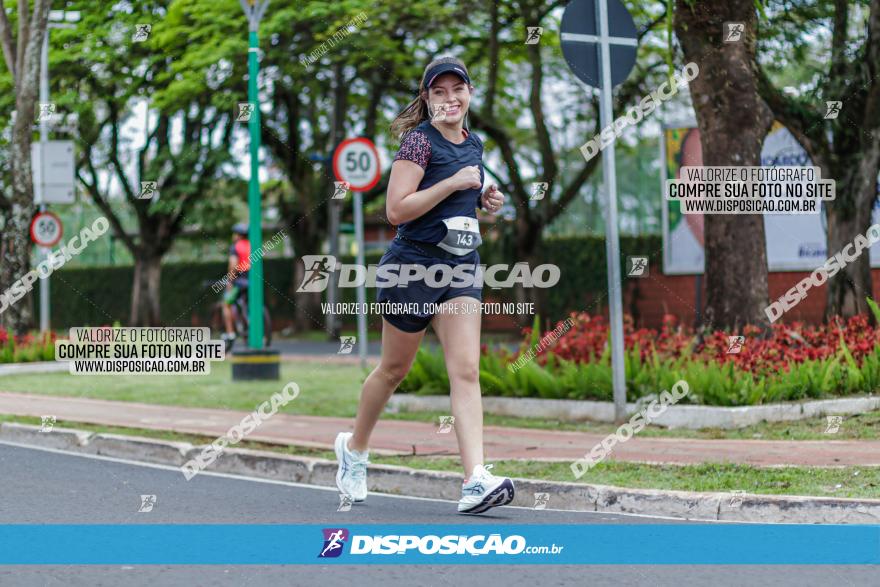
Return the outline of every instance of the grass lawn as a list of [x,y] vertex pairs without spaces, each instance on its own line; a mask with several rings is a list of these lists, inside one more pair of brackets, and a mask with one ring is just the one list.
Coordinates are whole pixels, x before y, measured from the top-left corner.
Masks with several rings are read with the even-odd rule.
[[355,415],[363,374],[358,366],[307,362],[283,362],[281,369],[281,380],[276,382],[231,382],[231,366],[227,363],[212,363],[210,374],[201,376],[123,375],[83,376],[66,373],[30,374],[0,377],[0,391],[79,397],[192,407],[222,408],[249,411],[293,380],[300,388],[300,394],[295,401],[281,408],[280,412],[296,414],[351,417]]
[[[509,461],[494,461],[496,474],[523,478],[608,485],[623,487],[716,492],[743,491],[747,493],[880,499],[880,467],[803,468],[797,467],[759,468],[745,465],[711,464],[681,466],[673,465],[653,465],[619,462],[603,462],[578,481],[574,479],[567,462]],[[187,434],[104,426],[58,421],[55,426],[96,432],[143,436],[165,440],[185,441],[197,445],[211,443],[215,438]],[[461,472],[460,459],[451,457],[390,457],[371,455],[371,463],[397,465],[420,469]],[[236,447],[336,460],[333,451],[302,447],[274,445],[244,440]],[[40,418],[0,415],[0,422],[11,421],[35,425],[40,425]]]
[[[0,391],[5,391],[70,396],[194,407],[224,408],[249,411],[292,380],[299,385],[301,392],[297,400],[280,409],[283,413],[354,418],[361,384],[366,375],[357,365],[324,364],[318,361],[295,361],[282,363],[280,382],[232,382],[229,363],[213,363],[210,376],[138,376],[132,375],[90,376],[62,373],[13,375],[0,377]],[[737,430],[705,429],[701,430],[669,429],[650,425],[640,432],[640,437],[669,437],[715,439],[817,440],[880,439],[880,410],[866,414],[846,417],[836,434],[826,434],[826,418],[816,418],[793,422],[764,423]],[[485,424],[490,425],[590,432],[608,434],[615,430],[615,425],[599,423],[566,423],[553,420],[499,416],[485,414]],[[437,422],[443,412],[402,413],[386,413],[383,418]]]

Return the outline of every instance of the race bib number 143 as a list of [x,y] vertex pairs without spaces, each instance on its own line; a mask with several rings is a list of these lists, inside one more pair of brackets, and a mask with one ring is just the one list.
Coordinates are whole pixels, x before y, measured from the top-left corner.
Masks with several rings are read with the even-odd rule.
[[459,216],[442,220],[447,228],[447,233],[443,240],[437,243],[437,246],[455,255],[461,256],[469,253],[474,250],[482,243],[477,219],[469,217]]

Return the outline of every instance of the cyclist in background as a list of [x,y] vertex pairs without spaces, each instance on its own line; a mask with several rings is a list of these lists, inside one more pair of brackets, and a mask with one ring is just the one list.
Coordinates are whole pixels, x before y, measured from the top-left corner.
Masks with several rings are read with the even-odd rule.
[[238,223],[233,226],[233,242],[230,248],[226,288],[223,300],[223,315],[226,332],[220,337],[227,342],[228,349],[230,349],[236,338],[233,322],[232,306],[240,295],[246,295],[248,286],[248,278],[250,266],[250,244],[248,238],[248,225],[243,223]]

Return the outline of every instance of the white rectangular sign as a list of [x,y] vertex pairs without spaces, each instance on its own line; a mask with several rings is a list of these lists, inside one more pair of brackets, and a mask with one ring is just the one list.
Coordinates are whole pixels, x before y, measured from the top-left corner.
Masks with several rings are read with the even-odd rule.
[[32,162],[35,204],[58,204],[75,203],[74,145],[73,141],[48,141],[44,143],[36,142],[32,143]]

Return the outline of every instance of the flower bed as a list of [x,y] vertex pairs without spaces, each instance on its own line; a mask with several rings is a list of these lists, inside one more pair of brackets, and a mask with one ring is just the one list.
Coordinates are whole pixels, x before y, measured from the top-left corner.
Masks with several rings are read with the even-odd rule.
[[[679,379],[687,380],[691,390],[681,403],[727,406],[757,405],[777,402],[873,393],[880,389],[880,328],[871,327],[866,316],[857,316],[845,321],[837,319],[825,326],[809,327],[799,323],[773,326],[771,335],[761,338],[759,329],[748,327],[744,330],[745,341],[738,353],[729,353],[728,333],[716,332],[705,335],[702,341],[668,315],[661,330],[633,329],[631,319],[625,319],[625,367],[629,402],[668,389]],[[613,394],[607,324],[601,316],[571,314],[571,328],[530,361],[515,363],[528,349],[537,349],[543,335],[536,328],[525,330],[525,339],[518,353],[483,347],[480,360],[480,379],[483,395],[612,401]],[[423,394],[448,393],[449,384],[441,351],[420,350],[411,371],[401,386],[402,391]],[[880,319],[880,311],[872,303],[872,309]],[[565,331],[561,322],[555,331]]]
[[0,363],[13,363],[43,361],[53,361],[55,357],[55,344],[56,336],[54,332],[43,335],[38,333],[16,336],[10,331],[0,330]]

